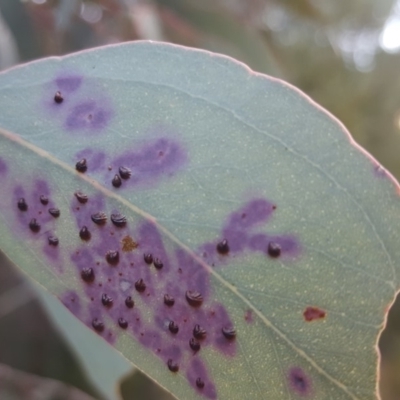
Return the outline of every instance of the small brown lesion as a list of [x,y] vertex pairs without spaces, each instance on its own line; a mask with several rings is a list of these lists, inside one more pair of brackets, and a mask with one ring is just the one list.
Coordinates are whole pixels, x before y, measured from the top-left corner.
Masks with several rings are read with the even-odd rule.
[[123,238],[122,239],[122,251],[127,252],[133,251],[135,249],[139,246],[138,243],[135,242],[131,236],[128,235]]

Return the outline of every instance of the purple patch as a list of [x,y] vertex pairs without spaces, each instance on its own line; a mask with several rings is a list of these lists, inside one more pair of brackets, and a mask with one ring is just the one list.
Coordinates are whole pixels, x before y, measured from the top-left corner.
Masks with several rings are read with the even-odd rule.
[[[233,356],[236,352],[236,342],[227,340],[222,333],[223,327],[232,323],[223,305],[210,300],[211,291],[209,274],[202,264],[180,249],[172,249],[168,252],[164,244],[163,238],[154,223],[145,221],[133,230],[128,223],[122,228],[114,227],[109,220],[103,228],[91,223],[92,238],[89,244],[84,243],[74,251],[71,260],[76,266],[79,280],[87,297],[90,301],[90,317],[86,323],[90,326],[95,318],[104,322],[104,330],[100,331],[91,326],[101,336],[110,341],[104,321],[108,321],[107,315],[114,321],[117,329],[128,329],[140,343],[163,360],[166,365],[169,360],[178,365],[180,372],[188,369],[194,353],[189,344],[194,328],[198,324],[207,331],[206,337],[201,340],[201,347],[211,346],[226,356]],[[78,201],[72,197],[72,206],[78,225],[90,223],[90,213],[102,205],[102,198],[93,195],[94,206],[89,202],[75,211]],[[199,391],[209,398],[215,398],[215,385],[207,374],[203,362],[199,360],[201,367],[195,367],[206,385]],[[185,298],[185,293],[188,289],[202,292],[203,302],[199,308],[190,307]],[[103,255],[107,249],[119,250],[120,260],[117,266],[108,265]],[[153,322],[142,321],[139,311],[142,303],[154,311]],[[123,251],[123,239],[130,236],[139,246],[128,252]],[[95,280],[82,280],[81,271],[89,266],[94,269]],[[136,292],[134,283],[141,278],[146,284],[145,292]],[[167,293],[175,298],[175,304],[169,307],[164,304],[164,297]],[[112,305],[106,307],[101,300],[104,294],[113,299]],[[127,308],[126,297],[131,296],[136,305]],[[178,332],[172,333],[169,328],[172,320],[178,328]],[[156,268],[155,259],[162,261],[162,268]],[[196,357],[200,360],[201,350],[196,353]],[[119,322],[122,317],[124,321],[123,328]]]
[[[209,399],[217,399],[217,392],[215,386],[212,381],[209,377],[205,366],[203,362],[198,358],[193,358],[190,362],[189,366],[187,370],[186,376],[192,387],[196,389],[198,393],[204,396]],[[200,377],[204,385],[201,389],[196,383]]]
[[249,238],[248,247],[252,250],[265,253],[269,243],[273,242],[279,245],[283,254],[286,255],[294,256],[298,254],[300,250],[298,243],[295,237],[290,235],[286,236],[283,235],[279,236],[270,236],[263,234],[255,234]]
[[35,203],[39,203],[41,195],[42,196],[49,197],[50,192],[49,189],[47,182],[43,180],[36,180],[34,189],[32,202],[36,205]]
[[[270,235],[261,232],[255,233],[251,232],[261,225],[267,223],[276,209],[274,204],[264,199],[259,198],[248,202],[247,204],[231,214],[227,220],[218,239],[212,242],[207,243],[201,246],[198,251],[207,262],[213,266],[223,265],[229,263],[229,255],[235,255],[248,252],[260,252],[271,257],[270,244],[273,248],[272,258],[284,257],[292,259],[300,254],[301,247],[296,237],[292,234],[282,235]],[[222,255],[218,248],[222,239],[226,245],[226,251]]]
[[[86,225],[91,233],[90,241],[77,240],[78,245],[70,254],[70,258],[76,269],[76,275],[85,297],[85,317],[81,317],[87,325],[111,344],[119,337],[120,332],[127,331],[140,343],[161,359],[167,368],[172,365],[177,367],[187,378],[190,384],[198,394],[210,399],[217,398],[216,386],[202,354],[207,347],[226,357],[234,357],[237,352],[236,334],[240,337],[241,331],[236,332],[235,324],[224,305],[214,300],[209,272],[203,262],[172,243],[167,243],[154,222],[148,221],[133,225],[130,220],[118,227],[111,220],[111,214],[119,214],[120,210],[107,208],[103,195],[89,195],[89,200],[82,204],[72,192],[70,209],[76,220],[76,235],[78,240],[81,227]],[[267,257],[266,248],[271,240],[279,246],[283,256],[298,252],[298,241],[291,235],[270,235],[260,231],[271,216],[276,207],[264,199],[255,199],[228,216],[217,240],[202,246],[216,262],[228,263],[232,254],[252,252],[261,252]],[[294,369],[290,378],[300,394],[309,392],[309,380]],[[103,227],[96,224],[90,219],[94,212],[104,212],[108,218]],[[194,306],[187,299],[187,291],[200,294],[202,301]],[[107,251],[119,252],[119,262],[111,265],[106,258]],[[224,238],[228,241],[229,247],[224,254],[219,254],[216,247]],[[138,291],[134,284],[142,279],[146,285],[145,291]],[[36,183],[36,192],[47,194],[45,185]],[[174,303],[167,305],[164,299],[165,294],[174,297]],[[88,268],[92,269],[93,276],[88,277]],[[230,336],[226,333],[229,328],[234,333]],[[132,303],[126,303],[126,298],[131,298]],[[95,153],[87,152],[88,158]],[[105,303],[104,298],[113,299]],[[248,318],[252,320],[251,310]],[[134,169],[132,163],[129,168]]]
[[181,168],[186,163],[187,157],[180,144],[176,141],[170,138],[158,138],[145,143],[134,151],[128,152],[113,160],[112,164],[118,167],[123,166],[131,170],[131,177],[125,183],[129,185],[150,185],[162,177],[169,176]]
[[213,337],[215,337],[215,347],[221,352],[226,355],[233,357],[236,353],[236,341],[234,340],[230,341],[225,338],[222,332],[222,327],[233,327],[234,325],[231,320],[224,306],[217,304],[213,310],[213,318],[218,322],[214,324],[212,329]]
[[[15,212],[16,218],[19,222],[18,226],[19,234],[26,235],[32,239],[41,243],[46,255],[50,257],[53,261],[57,259],[58,248],[49,248],[48,237],[52,231],[56,229],[57,220],[48,211],[55,206],[51,198],[49,188],[47,182],[43,180],[33,180],[31,186],[26,185],[25,189],[18,185],[14,188],[12,201]],[[22,212],[18,207],[18,203],[20,199],[24,199],[27,209]],[[40,226],[38,231],[33,230],[28,228],[33,220]],[[41,202],[41,196],[45,196],[47,199],[46,205]],[[52,262],[52,266],[56,267],[60,272],[60,265],[56,265]]]
[[64,294],[60,299],[60,300],[64,305],[66,307],[78,318],[81,318],[80,314],[81,310],[80,300],[76,292],[74,291],[68,291],[64,293]]
[[62,92],[72,93],[80,88],[83,80],[83,77],[78,75],[66,75],[64,76],[60,76],[55,79],[55,83],[58,90]]
[[110,108],[99,104],[95,101],[89,100],[90,101],[85,101],[73,107],[66,119],[65,124],[66,129],[70,131],[79,131],[83,130],[96,131],[100,131],[104,129],[108,124],[112,116],[112,112]]
[[8,169],[6,164],[4,160],[1,157],[0,159],[0,174],[2,175],[6,174]]
[[[176,253],[176,257],[179,267],[178,271],[179,275],[179,281],[186,284],[185,293],[187,289],[188,290],[197,292],[201,294],[204,300],[207,300],[209,293],[210,288],[209,277],[209,272],[198,262],[191,256],[182,250],[177,248]],[[181,287],[183,291],[183,287],[181,286]]]
[[[53,266],[55,266],[55,262],[59,260],[60,255],[59,254],[60,250],[59,249],[59,245],[55,246],[54,245],[50,245],[47,240],[44,245],[43,247],[43,251],[44,253],[49,259],[53,264]],[[62,272],[61,264],[59,263],[57,263],[58,269],[59,267],[60,272]]]
[[229,230],[237,231],[242,230],[246,230],[258,224],[267,222],[269,218],[272,214],[275,209],[274,205],[266,200],[261,198],[253,200],[248,203],[243,207],[236,212],[232,213],[228,221],[227,228]]
[[165,248],[163,244],[161,235],[154,224],[150,223],[143,223],[140,228],[138,237],[141,244],[141,253],[146,254],[151,254],[153,259],[158,259],[162,261],[163,266],[159,273],[160,274],[167,274],[170,270],[170,265],[168,257]]
[[140,343],[146,347],[154,352],[156,352],[158,348],[162,347],[162,339],[160,333],[156,331],[152,330],[147,330],[140,333],[138,339]]
[[290,388],[298,395],[302,397],[305,397],[310,395],[312,391],[312,385],[310,379],[300,367],[292,367],[288,372],[287,378],[289,383]]

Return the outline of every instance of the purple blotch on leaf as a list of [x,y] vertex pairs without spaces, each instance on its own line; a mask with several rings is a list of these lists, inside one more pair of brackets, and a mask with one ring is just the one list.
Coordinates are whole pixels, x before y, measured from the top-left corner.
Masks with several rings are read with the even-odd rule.
[[258,198],[250,201],[236,211],[232,212],[228,218],[220,235],[225,239],[217,241],[206,243],[199,248],[198,252],[214,267],[228,263],[229,259],[219,256],[227,253],[228,251],[234,255],[251,251],[260,252],[268,256],[273,259],[278,257],[293,258],[299,254],[301,249],[298,239],[293,234],[277,235],[270,235],[260,231],[265,231],[264,223],[266,224],[277,207],[273,203],[261,198]]
[[72,93],[80,88],[83,79],[82,76],[76,75],[66,75],[64,76],[60,76],[55,79],[55,83],[57,88],[62,92]]
[[[233,328],[234,325],[230,318],[226,309],[222,304],[219,303],[214,306],[214,318],[217,323],[212,325],[212,330],[211,334],[215,339],[215,345],[218,349],[220,351],[227,355],[232,356],[236,354],[236,339],[235,341],[236,332]],[[232,337],[229,340],[222,331],[222,327],[228,330],[225,333]],[[228,332],[231,328],[234,332]]]
[[79,318],[79,316],[81,309],[80,301],[79,297],[76,292],[72,291],[67,291],[60,299],[63,304],[76,316]]
[[[123,229],[116,227],[113,219],[118,223],[117,210],[108,207],[103,197],[98,199],[96,194],[92,194],[88,203],[81,207],[75,197],[71,196],[71,209],[77,221],[76,236],[83,226],[88,226],[92,232],[90,246],[77,238],[80,243],[71,255],[82,290],[86,297],[85,306],[89,308],[89,316],[85,321],[90,327],[94,318],[105,324],[105,315],[113,321],[112,327],[104,326],[101,336],[108,341],[116,341],[124,329],[150,351],[157,355],[166,365],[169,359],[177,363],[184,376],[190,366],[193,358],[199,359],[202,367],[197,367],[190,379],[190,383],[197,392],[206,398],[216,398],[216,392],[208,366],[201,361],[203,355],[199,345],[205,349],[208,345],[224,356],[233,357],[238,343],[226,339],[220,329],[233,326],[225,306],[214,301],[209,273],[200,260],[180,248],[165,242],[165,238],[153,222],[145,222],[136,227],[134,223],[126,225]],[[119,252],[120,260],[118,267],[110,268],[104,254],[110,249]],[[98,210],[106,210],[112,222],[101,229],[95,224]],[[127,252],[123,250],[123,240],[127,236],[133,238],[140,250]],[[96,275],[93,282],[86,282],[81,274],[85,268],[93,268]],[[104,303],[103,293],[113,299],[112,308]],[[198,299],[203,300],[200,308],[189,304],[185,294],[188,289],[189,300],[198,306]],[[152,264],[146,265],[144,254],[152,254]],[[146,318],[149,312],[153,313],[152,319]],[[128,326],[120,323],[120,318],[127,322]],[[163,269],[156,269],[159,263],[163,264]],[[216,254],[216,241],[212,249]],[[133,296],[137,297],[137,304],[134,304]],[[195,383],[200,378],[200,385]],[[219,241],[223,239],[221,234]]]
[[276,208],[273,203],[261,198],[255,199],[249,202],[243,207],[231,215],[228,222],[227,228],[235,230],[246,230],[258,224],[267,222],[270,217],[275,209]]
[[130,185],[152,185],[160,178],[171,175],[178,170],[185,164],[187,157],[180,143],[171,138],[163,137],[151,140],[145,143],[140,147],[136,147],[135,151],[128,152],[117,158],[112,164],[123,165],[125,169],[130,171],[130,178],[126,183]]
[[152,223],[145,223],[140,226],[138,240],[144,251],[143,256],[143,260],[149,265],[153,263],[154,259],[153,254],[157,256],[161,261],[162,258],[163,270],[164,272],[168,272],[170,268],[166,251],[164,247],[162,238],[156,226]]
[[8,170],[7,165],[3,159],[1,157],[0,160],[0,174],[2,175],[6,174],[7,170]]
[[192,359],[186,373],[186,376],[192,387],[198,391],[202,395],[209,399],[217,399],[217,392],[214,384],[208,375],[206,367],[200,359],[196,357]]
[[276,258],[282,255],[289,256],[295,256],[299,253],[300,249],[299,244],[297,240],[293,235],[289,235],[269,236],[265,234],[255,234],[249,238],[248,246],[252,250],[263,252],[272,258]]
[[83,130],[98,131],[102,130],[107,127],[112,115],[112,111],[107,107],[97,104],[94,100],[89,100],[74,106],[67,117],[65,123],[65,127],[70,131],[79,131]]
[[308,396],[312,390],[311,380],[300,367],[292,367],[288,372],[287,378],[290,386],[294,392],[298,395],[302,397]]
[[[176,257],[180,270],[181,279],[186,279],[190,284],[189,290],[193,292],[197,292],[201,296],[203,300],[206,300],[210,289],[209,278],[209,272],[196,260],[187,253],[180,249],[176,251]],[[215,246],[214,249],[215,252]]]
[[146,330],[140,335],[139,340],[143,345],[149,348],[154,351],[155,350],[161,346],[162,340],[160,335],[158,332],[151,330]]

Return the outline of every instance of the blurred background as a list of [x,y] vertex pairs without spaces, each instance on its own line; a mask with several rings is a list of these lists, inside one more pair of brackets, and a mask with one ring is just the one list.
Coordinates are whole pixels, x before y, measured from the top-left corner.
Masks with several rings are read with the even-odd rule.
[[[0,70],[37,58],[65,54],[92,47],[131,40],[146,39],[165,41],[209,50],[233,56],[257,71],[281,78],[300,88],[344,123],[355,139],[399,179],[400,171],[400,0],[89,0],[0,0]],[[87,348],[84,330],[50,298],[19,274],[4,257],[0,257],[0,399],[43,399],[116,399],[113,382],[124,374],[120,392],[124,399],[168,400],[170,396],[137,371],[132,371],[124,360],[111,352],[104,366],[104,353],[110,350],[100,341],[94,341],[93,347]],[[387,327],[379,340],[382,358],[380,388],[383,400],[400,400],[400,300],[390,310]],[[81,355],[89,351],[88,358]]]

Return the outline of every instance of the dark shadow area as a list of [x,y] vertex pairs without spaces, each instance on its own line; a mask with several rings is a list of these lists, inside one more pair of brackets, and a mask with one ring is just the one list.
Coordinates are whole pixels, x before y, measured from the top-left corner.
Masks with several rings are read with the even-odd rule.
[[400,391],[400,297],[399,294],[389,312],[387,322],[385,329],[382,333],[379,342],[379,347],[381,354],[381,370],[380,391],[382,396],[382,400],[398,400]]

